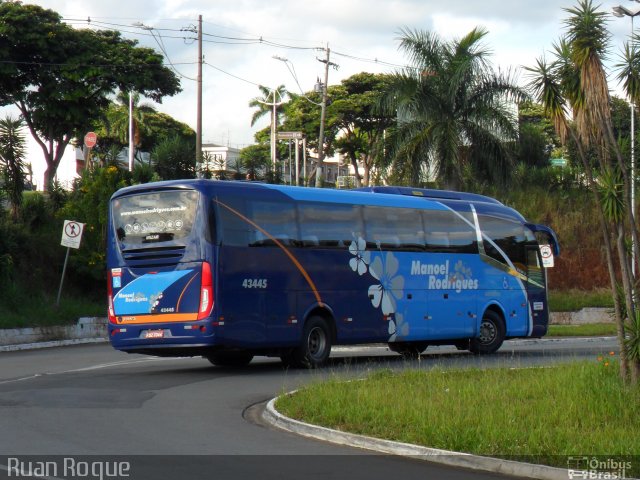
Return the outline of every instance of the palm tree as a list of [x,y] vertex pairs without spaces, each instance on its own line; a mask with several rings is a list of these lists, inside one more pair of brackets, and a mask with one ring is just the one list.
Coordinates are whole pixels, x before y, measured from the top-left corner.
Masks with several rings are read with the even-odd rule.
[[495,73],[488,61],[490,51],[481,43],[488,31],[477,27],[459,40],[447,41],[430,32],[402,30],[400,48],[408,54],[412,67],[396,73],[392,81],[392,86],[383,103],[384,108],[397,113],[396,146],[394,152],[394,167],[412,183],[417,183],[427,170],[434,173],[441,183],[454,187],[463,186],[466,172],[495,180],[507,178],[512,162],[508,143],[517,139],[517,118],[515,104],[528,96],[518,87],[510,74]]
[[[567,34],[555,47],[556,61],[550,66],[540,59],[536,68],[528,68],[533,77],[530,86],[552,117],[559,132],[569,134],[577,147],[599,215],[614,299],[619,342],[621,347],[621,376],[626,379],[628,368],[631,365],[631,382],[636,383],[640,374],[640,363],[637,358],[630,357],[626,353],[638,350],[635,344],[628,348],[625,331],[625,316],[633,325],[637,324],[635,281],[631,273],[630,264],[624,239],[630,233],[637,245],[637,229],[627,205],[630,205],[629,191],[630,179],[617,142],[613,134],[609,91],[602,59],[607,53],[609,34],[606,27],[607,15],[597,10],[590,0],[581,0],[575,8],[564,9],[570,15],[565,22]],[[624,312],[618,296],[617,279],[613,261],[614,251],[615,242],[624,294]],[[596,154],[597,165],[591,165],[584,152],[589,149]],[[570,125],[566,117],[566,107],[571,107],[574,123]],[[629,364],[629,358],[634,360]]]
[[[618,333],[619,342],[624,342],[625,332],[621,303],[617,291],[617,283],[614,262],[614,250],[611,239],[611,235],[598,185],[594,177],[594,173],[576,128],[576,122],[570,123],[567,117],[569,109],[567,103],[571,104],[574,114],[579,117],[582,105],[579,73],[567,60],[568,45],[563,39],[555,48],[557,59],[551,65],[543,58],[538,59],[536,67],[524,67],[529,73],[530,80],[528,87],[553,121],[555,129],[562,143],[566,145],[570,137],[575,146],[584,170],[587,181],[594,203],[597,207],[606,260],[608,267],[614,302],[614,310]],[[626,377],[628,369],[626,357],[621,349],[620,371],[622,378]]]
[[[283,102],[284,97],[288,94],[284,85],[280,85],[275,90],[264,86],[259,86],[259,89],[262,94],[262,97],[255,97],[249,102],[249,106],[257,109],[254,113],[251,120],[251,126],[254,126],[257,121],[268,114],[273,116],[273,103],[279,104]],[[279,126],[277,104],[275,111],[276,113],[275,124]],[[274,120],[272,117],[272,123]]]

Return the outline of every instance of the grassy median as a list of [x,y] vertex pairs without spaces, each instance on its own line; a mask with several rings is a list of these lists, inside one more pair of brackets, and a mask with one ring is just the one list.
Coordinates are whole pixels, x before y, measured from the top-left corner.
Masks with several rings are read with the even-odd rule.
[[616,325],[613,323],[597,323],[595,324],[571,325],[549,325],[548,331],[546,337],[566,337],[568,336],[572,337],[583,336],[615,336],[617,332]]
[[483,455],[526,459],[567,468],[567,456],[582,455],[600,455],[615,456],[640,455],[640,388],[625,387],[618,379],[618,366],[613,353],[593,361],[543,368],[507,369],[469,369],[453,371],[436,368],[429,370],[379,371],[360,381],[347,381],[337,378],[307,386],[293,395],[280,398],[275,406],[283,414],[307,422],[350,432],[437,448]]

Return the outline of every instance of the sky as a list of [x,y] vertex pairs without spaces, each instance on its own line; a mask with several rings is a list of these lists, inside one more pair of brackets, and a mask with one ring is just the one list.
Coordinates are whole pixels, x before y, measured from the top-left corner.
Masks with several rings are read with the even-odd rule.
[[[493,53],[491,60],[495,68],[515,70],[521,83],[527,81],[521,66],[531,66],[561,35],[566,14],[562,9],[576,5],[576,0],[481,0],[326,0],[322,1],[288,0],[24,0],[58,12],[66,22],[75,26],[120,30],[126,38],[136,39],[141,45],[164,51],[166,63],[171,63],[180,74],[182,92],[153,106],[196,129],[196,109],[197,44],[193,39],[195,35],[182,29],[195,29],[199,14],[203,19],[203,142],[242,148],[252,143],[254,132],[269,125],[267,117],[252,128],[250,122],[254,110],[247,105],[251,99],[260,95],[258,84],[271,88],[283,85],[292,92],[309,91],[324,74],[324,64],[317,59],[325,57],[324,47],[331,49],[331,61],[339,66],[329,72],[329,86],[359,72],[390,73],[408,62],[398,47],[401,29],[433,31],[445,39],[459,38],[478,25],[489,31],[484,43]],[[612,42],[621,46],[631,27],[631,20],[611,17]],[[602,10],[610,12],[612,6],[622,4],[631,9],[639,9],[640,5],[630,0],[601,1]],[[274,56],[285,58],[289,61],[276,60]],[[290,72],[295,71],[298,83]]]

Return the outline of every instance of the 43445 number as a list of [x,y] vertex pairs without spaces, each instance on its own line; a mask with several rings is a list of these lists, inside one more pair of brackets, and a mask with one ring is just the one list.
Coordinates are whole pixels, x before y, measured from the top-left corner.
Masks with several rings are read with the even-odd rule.
[[255,289],[253,288],[266,289],[267,287],[267,279],[244,279],[242,283],[242,287],[244,288]]

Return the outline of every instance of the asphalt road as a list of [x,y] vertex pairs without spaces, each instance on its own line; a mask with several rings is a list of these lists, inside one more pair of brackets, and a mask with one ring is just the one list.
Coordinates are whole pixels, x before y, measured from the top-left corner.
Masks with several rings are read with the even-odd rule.
[[106,344],[0,353],[0,478],[39,478],[222,479],[231,478],[326,479],[431,478],[474,479],[507,478],[502,476],[448,468],[421,461],[381,455],[306,439],[263,425],[258,418],[262,403],[281,393],[336,373],[355,378],[373,369],[417,367],[421,368],[481,366],[487,368],[498,366],[524,367],[584,359],[595,359],[598,354],[616,350],[615,340],[586,341],[507,342],[497,354],[480,358],[445,347],[432,348],[418,361],[407,363],[383,347],[351,348],[334,352],[329,367],[316,371],[284,370],[275,359],[257,359],[244,369],[228,369],[212,366],[201,358],[168,359],[122,354]]

